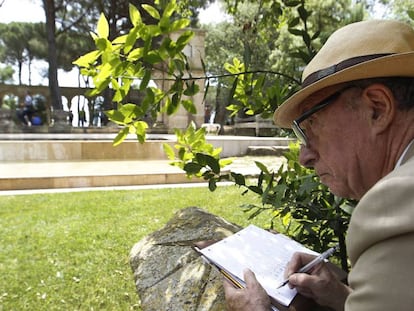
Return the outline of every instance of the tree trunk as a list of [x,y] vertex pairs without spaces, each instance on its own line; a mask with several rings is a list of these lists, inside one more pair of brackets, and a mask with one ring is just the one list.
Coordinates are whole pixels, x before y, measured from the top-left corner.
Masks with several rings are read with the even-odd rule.
[[29,56],[28,67],[28,83],[30,87],[32,84],[32,80],[31,78],[32,74],[31,70],[32,60]]
[[54,0],[43,0],[43,3],[46,16],[46,26],[48,46],[48,55],[49,69],[48,73],[50,94],[52,102],[52,106],[54,110],[62,110],[61,98],[60,93],[58,81],[57,70],[58,66],[57,61],[55,30],[55,5]]
[[214,123],[217,123],[221,125],[221,126],[225,125],[226,119],[226,111],[225,106],[222,102],[222,85],[219,80],[219,82],[217,85],[216,99],[215,110],[215,114]]
[[23,64],[20,60],[18,63],[18,73],[19,85],[22,85],[22,66]]

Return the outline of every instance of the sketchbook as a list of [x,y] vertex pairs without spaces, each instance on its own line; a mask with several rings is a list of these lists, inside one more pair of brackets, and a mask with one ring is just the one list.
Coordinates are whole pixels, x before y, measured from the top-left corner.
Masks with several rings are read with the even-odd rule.
[[286,236],[282,234],[275,234],[250,224],[249,226],[234,234],[222,240],[202,249],[197,249],[207,262],[215,266],[228,278],[237,286],[244,287],[243,274],[244,269],[248,268],[254,272],[258,281],[266,291],[272,300],[284,306],[288,306],[296,296],[297,291],[286,286],[278,289],[278,286],[284,281],[284,271],[294,252],[306,252],[317,256],[319,253],[315,252]]

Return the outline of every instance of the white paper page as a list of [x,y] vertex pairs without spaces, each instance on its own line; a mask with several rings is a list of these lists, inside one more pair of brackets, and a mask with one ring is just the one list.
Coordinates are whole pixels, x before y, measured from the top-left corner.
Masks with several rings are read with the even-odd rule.
[[242,280],[243,280],[243,270],[247,268],[251,269],[255,274],[259,282],[265,289],[269,295],[284,305],[288,306],[296,294],[296,290],[291,290],[287,285],[277,290],[277,288],[284,279],[284,273],[286,265],[291,258],[294,252],[307,252],[318,256],[318,253],[311,251],[295,241],[281,234],[274,234],[253,225],[251,225],[237,233],[210,246],[201,250],[205,256]]

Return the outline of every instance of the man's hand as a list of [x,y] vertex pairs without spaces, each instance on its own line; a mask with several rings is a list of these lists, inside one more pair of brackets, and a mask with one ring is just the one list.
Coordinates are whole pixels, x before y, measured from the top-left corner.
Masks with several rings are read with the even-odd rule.
[[223,285],[226,299],[227,309],[229,311],[270,311],[270,299],[266,292],[257,280],[254,274],[251,270],[247,269],[244,272],[244,280],[246,284],[246,288],[242,289],[238,289],[234,287],[230,281],[225,280]]
[[294,273],[296,271],[316,257],[314,256],[303,253],[295,253],[288,265],[285,271],[285,277],[289,279],[289,288],[296,288],[299,293],[312,299],[320,305],[330,307],[337,311],[344,309],[345,300],[351,291],[349,287],[342,283],[325,263],[322,263],[316,266],[309,274],[301,273]]

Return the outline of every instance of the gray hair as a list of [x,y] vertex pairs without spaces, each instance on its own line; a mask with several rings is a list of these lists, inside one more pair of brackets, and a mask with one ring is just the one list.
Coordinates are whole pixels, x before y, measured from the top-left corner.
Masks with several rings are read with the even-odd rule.
[[398,108],[401,110],[409,110],[414,108],[414,77],[384,77],[380,78],[371,78],[358,80],[351,83],[362,88],[366,88],[370,85],[378,83],[384,85],[390,89],[396,99],[398,103]]

